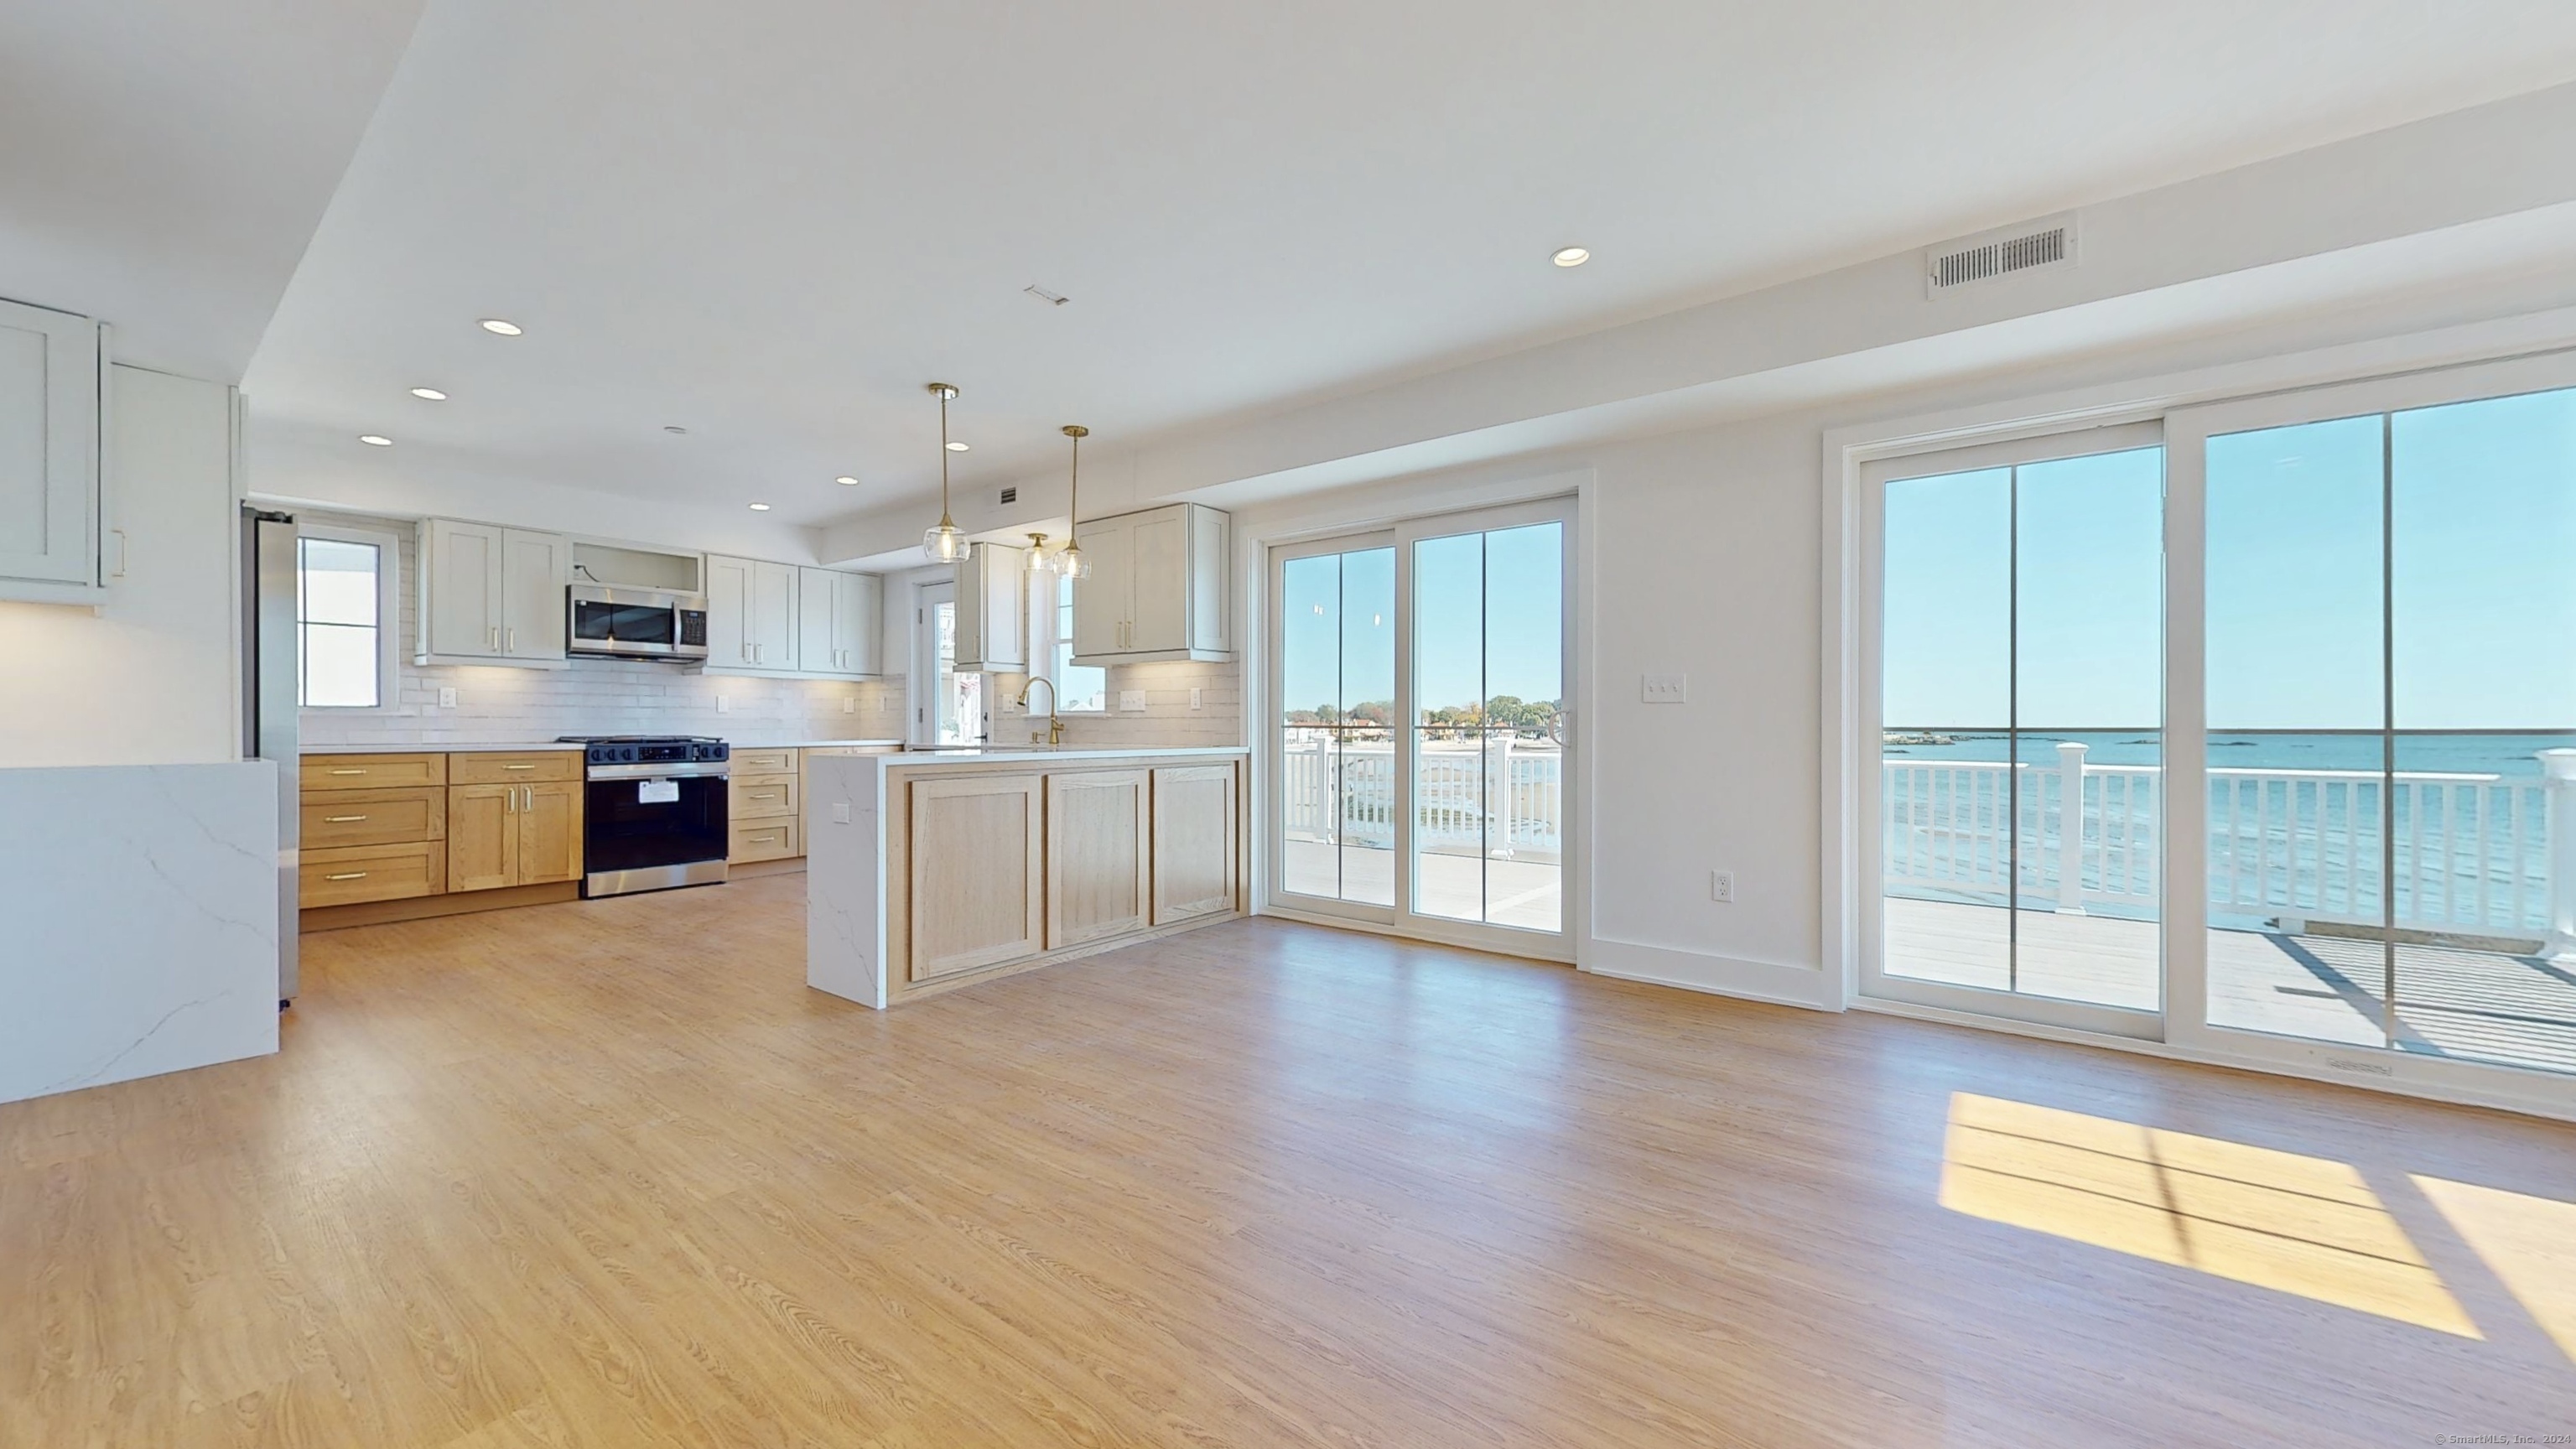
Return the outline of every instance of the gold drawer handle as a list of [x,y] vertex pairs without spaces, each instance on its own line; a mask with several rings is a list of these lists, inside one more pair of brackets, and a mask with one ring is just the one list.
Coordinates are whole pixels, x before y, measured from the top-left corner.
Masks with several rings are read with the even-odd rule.
[[328,874],[324,878],[329,881],[342,881],[362,879],[370,873],[365,871]]
[[325,816],[324,823],[350,823],[366,821],[369,817],[365,814]]
[[531,770],[537,767],[531,763],[514,763],[504,765],[505,770]]
[[327,772],[334,776],[350,776],[361,775],[368,772],[364,767],[351,767],[347,768],[334,768]]

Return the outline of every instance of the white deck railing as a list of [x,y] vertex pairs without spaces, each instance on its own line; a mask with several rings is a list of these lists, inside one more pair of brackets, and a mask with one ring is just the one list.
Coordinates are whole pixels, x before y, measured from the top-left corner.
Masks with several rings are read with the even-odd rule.
[[[2389,782],[2373,771],[2209,769],[2208,901],[2214,912],[2296,921],[2380,925],[2385,891],[2393,888],[2396,926],[2439,932],[2567,940],[2576,901],[2576,751],[2550,751],[2542,779],[2511,779],[2492,773],[2399,772]],[[2083,744],[2060,744],[2055,765],[1886,760],[1882,779],[1883,873],[1887,886],[2004,897],[2009,815],[2019,844],[2018,895],[2073,912],[2089,905],[2152,904],[2158,897],[2160,768],[2087,764]]]
[[[1555,746],[1497,734],[1480,743],[1476,739],[1425,741],[1417,755],[1415,842],[1418,849],[1450,852],[1476,850],[1497,858],[1561,859],[1563,844],[1561,751]],[[1287,838],[1392,849],[1398,812],[1394,745],[1384,740],[1338,745],[1328,738],[1289,739],[1283,749],[1283,827]]]

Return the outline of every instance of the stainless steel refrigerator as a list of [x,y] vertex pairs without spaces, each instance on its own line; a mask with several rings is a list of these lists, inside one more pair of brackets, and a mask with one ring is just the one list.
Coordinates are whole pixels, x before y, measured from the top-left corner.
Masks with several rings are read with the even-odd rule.
[[246,757],[268,759],[276,764],[279,795],[279,874],[278,878],[279,1004],[283,1010],[297,994],[299,983],[298,909],[300,842],[297,601],[298,587],[298,544],[294,519],[289,515],[245,507],[242,514],[243,584],[243,749]]

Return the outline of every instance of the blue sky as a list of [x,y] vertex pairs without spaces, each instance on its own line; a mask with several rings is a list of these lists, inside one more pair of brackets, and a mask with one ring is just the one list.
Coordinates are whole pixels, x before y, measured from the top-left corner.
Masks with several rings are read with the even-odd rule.
[[[1422,705],[1449,708],[1506,693],[1529,701],[1561,698],[1562,526],[1550,523],[1421,540],[1416,546],[1417,657]],[[1366,702],[1394,699],[1395,553],[1390,547],[1289,560],[1283,568],[1283,710],[1310,709],[1329,701],[1344,709]]]
[[[1887,487],[1884,719],[1897,726],[2000,726],[2010,703],[2014,536],[2018,532],[2020,721],[2025,730],[2117,728],[2154,724],[2161,716],[2161,451],[2147,449],[2022,466],[2015,509],[2013,470],[1995,469],[1894,482]],[[2396,720],[2399,729],[2576,727],[2576,392],[2552,392],[2400,412],[2390,422]],[[2374,415],[2212,438],[2208,449],[2207,659],[2210,726],[2216,729],[2378,729],[2382,711],[2382,433]]]

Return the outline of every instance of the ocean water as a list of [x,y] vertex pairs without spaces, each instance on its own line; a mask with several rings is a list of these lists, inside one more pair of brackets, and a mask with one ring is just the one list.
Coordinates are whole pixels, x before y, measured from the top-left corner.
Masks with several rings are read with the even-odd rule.
[[[2576,749],[2576,727],[2558,731],[2470,732],[2398,732],[2396,766],[2401,772],[2492,774],[2508,779],[2538,779],[2543,771],[2539,753],[2548,749]],[[2292,732],[2214,732],[2209,736],[2207,760],[2209,767],[2377,772],[2383,765],[2383,740],[2376,731]],[[2027,764],[2055,765],[2059,740],[2085,744],[2090,765],[2153,765],[2161,762],[2161,742],[2153,730],[2024,731],[2020,734],[2020,759]],[[2006,759],[2007,737],[2002,731],[1934,729],[1889,730],[1883,752],[1890,760],[1992,762]]]

